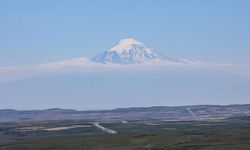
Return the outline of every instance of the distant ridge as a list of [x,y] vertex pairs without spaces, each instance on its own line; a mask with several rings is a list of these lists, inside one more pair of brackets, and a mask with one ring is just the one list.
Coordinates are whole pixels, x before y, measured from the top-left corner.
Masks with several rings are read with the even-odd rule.
[[[4,109],[0,110],[0,122],[25,121],[57,120],[82,120],[80,119],[87,120],[132,120],[149,119],[172,120],[203,120],[220,119],[224,119],[232,117],[250,117],[250,104],[240,104],[238,105],[204,105],[182,106],[164,106],[142,107],[120,108],[109,110],[97,110],[79,111],[71,109],[65,109],[55,108],[43,110],[24,110]],[[187,108],[196,115],[195,116],[190,113]]]

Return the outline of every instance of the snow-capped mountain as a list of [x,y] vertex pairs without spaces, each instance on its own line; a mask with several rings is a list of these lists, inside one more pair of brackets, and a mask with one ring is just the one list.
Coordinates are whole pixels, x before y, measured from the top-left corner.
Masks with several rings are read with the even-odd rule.
[[92,61],[100,63],[105,63],[128,64],[136,64],[140,63],[147,62],[154,60],[174,61],[175,62],[180,60],[178,60],[169,58],[162,54],[149,47],[148,47],[144,44],[143,43],[133,39],[129,38],[130,39],[124,39],[120,41],[117,45],[106,51],[92,58]]

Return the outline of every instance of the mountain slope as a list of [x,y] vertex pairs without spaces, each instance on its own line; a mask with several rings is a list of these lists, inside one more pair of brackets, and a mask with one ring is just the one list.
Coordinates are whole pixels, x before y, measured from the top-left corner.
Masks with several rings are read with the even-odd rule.
[[180,61],[174,59],[168,58],[164,55],[158,52],[153,49],[148,47],[144,44],[143,43],[136,40],[129,38],[131,39],[124,39],[120,41],[117,45],[106,51],[92,58],[92,61],[100,63],[105,63],[128,64],[136,64],[150,61],[155,60],[160,60],[165,61],[163,60],[172,61]]

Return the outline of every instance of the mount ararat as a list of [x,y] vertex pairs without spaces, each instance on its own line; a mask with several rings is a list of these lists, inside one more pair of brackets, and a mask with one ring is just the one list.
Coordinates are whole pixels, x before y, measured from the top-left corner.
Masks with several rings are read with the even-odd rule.
[[139,64],[152,61],[159,61],[178,62],[184,62],[184,61],[176,59],[170,58],[159,52],[147,46],[143,43],[131,38],[126,39],[120,40],[120,42],[112,48],[97,55],[91,59],[94,62],[106,64],[110,63],[121,64]]

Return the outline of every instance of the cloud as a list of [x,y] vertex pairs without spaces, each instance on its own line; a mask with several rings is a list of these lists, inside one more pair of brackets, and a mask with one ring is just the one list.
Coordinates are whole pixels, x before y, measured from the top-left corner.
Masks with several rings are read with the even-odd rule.
[[216,71],[225,71],[231,73],[236,74],[250,78],[250,64],[232,64],[228,63],[208,62],[197,61],[183,60],[180,62],[176,62],[161,60],[156,60],[150,61],[140,64],[131,64],[125,65],[108,63],[110,64],[105,64],[93,62],[85,58],[73,58],[75,59],[61,61],[57,62],[53,62],[42,64],[26,66],[4,67],[0,67],[0,83],[3,83],[38,76],[51,74],[74,73],[98,72],[101,71],[125,70],[132,70],[136,71],[141,70],[148,70],[150,69],[159,70],[172,68],[177,69],[208,69]]

